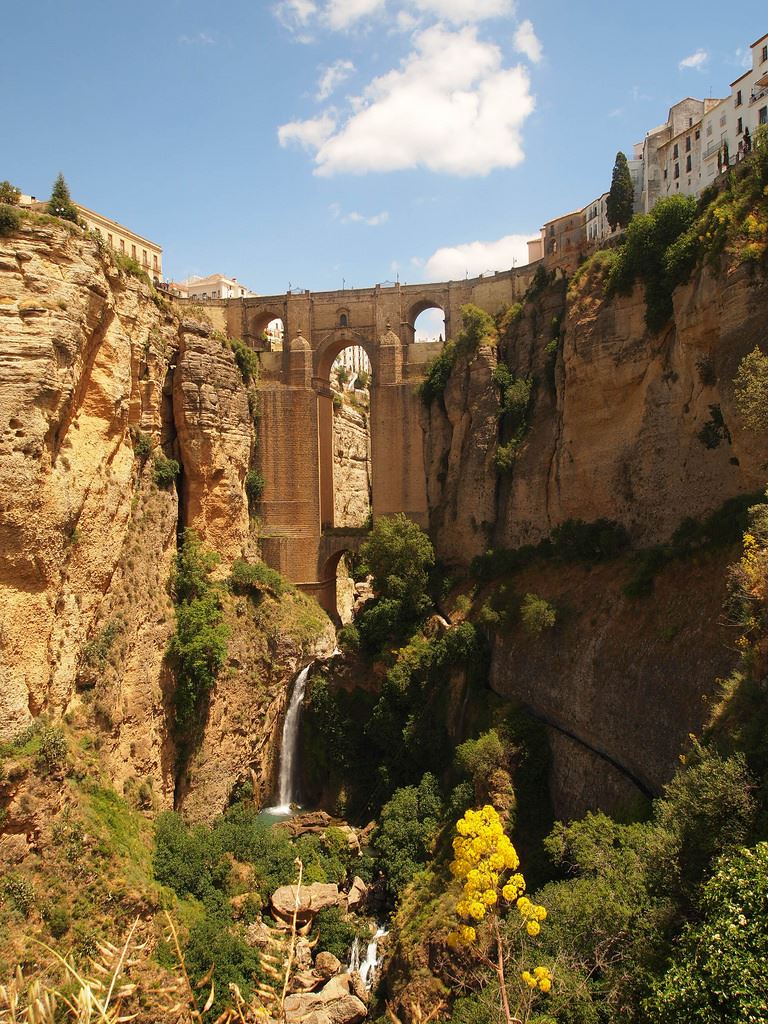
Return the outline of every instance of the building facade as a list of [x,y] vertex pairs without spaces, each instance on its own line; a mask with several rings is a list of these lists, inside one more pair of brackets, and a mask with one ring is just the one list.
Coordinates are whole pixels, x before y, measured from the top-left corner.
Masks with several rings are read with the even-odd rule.
[[155,283],[159,283],[163,280],[162,261],[162,249],[157,243],[137,234],[124,226],[76,202],[79,214],[89,229],[102,237],[106,244],[116,251],[136,261]]
[[205,300],[212,300],[251,297],[255,294],[234,278],[228,278],[221,274],[214,274],[204,277],[193,276],[173,287],[183,297]]

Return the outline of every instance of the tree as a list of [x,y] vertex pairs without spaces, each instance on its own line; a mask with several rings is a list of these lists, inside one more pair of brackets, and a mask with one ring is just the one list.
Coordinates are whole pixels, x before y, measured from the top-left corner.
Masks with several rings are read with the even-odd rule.
[[404,613],[414,615],[423,611],[429,602],[426,592],[429,579],[429,572],[435,561],[434,549],[428,536],[418,525],[401,512],[392,517],[383,517],[378,519],[369,537],[361,547],[360,555],[365,566],[372,575],[374,590],[377,596],[400,602]]
[[21,190],[6,180],[0,182],[0,202],[9,205],[14,206],[18,205],[21,195]]
[[768,842],[722,857],[713,875],[704,887],[700,902],[699,918],[685,928],[674,950],[664,977],[654,985],[654,993],[644,1006],[649,1019],[664,1024],[676,1024],[683,1021],[699,1024],[739,1024],[746,1021],[765,1020],[768,1007],[765,973],[768,951]]
[[79,218],[77,209],[71,199],[68,187],[62,173],[59,173],[54,184],[48,206],[48,212],[54,216],[77,223]]
[[626,156],[623,152],[619,151],[616,156],[612,176],[611,186],[607,200],[607,218],[613,230],[618,226],[625,228],[629,223],[633,214],[634,190]]
[[734,380],[736,404],[747,426],[753,430],[765,430],[768,425],[768,357],[756,347],[741,360]]

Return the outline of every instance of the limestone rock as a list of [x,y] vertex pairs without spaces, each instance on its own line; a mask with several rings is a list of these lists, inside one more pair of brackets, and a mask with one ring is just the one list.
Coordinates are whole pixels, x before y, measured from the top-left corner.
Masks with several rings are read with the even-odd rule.
[[335,955],[327,951],[321,951],[317,956],[315,960],[315,969],[327,980],[338,974],[342,968],[342,964]]
[[[297,920],[304,924],[320,911],[340,904],[344,897],[340,895],[338,885],[330,883],[313,883],[307,886],[302,886],[298,894],[298,907]],[[271,906],[274,915],[285,922],[291,922],[296,908],[297,892],[297,886],[284,886],[277,889],[271,896]]]
[[347,911],[358,911],[364,904],[367,898],[368,892],[368,888],[364,881],[357,876],[355,876],[351,887],[347,895]]
[[319,992],[290,994],[284,1002],[286,1024],[297,1024],[308,1021],[318,1024],[359,1024],[367,1015],[367,1004],[352,991],[351,975],[339,975],[331,979]]

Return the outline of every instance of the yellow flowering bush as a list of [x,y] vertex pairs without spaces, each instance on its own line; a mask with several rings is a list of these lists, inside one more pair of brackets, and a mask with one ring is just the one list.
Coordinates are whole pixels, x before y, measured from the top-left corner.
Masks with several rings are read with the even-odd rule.
[[[514,904],[529,935],[536,936],[546,916],[546,909],[534,903],[524,895],[526,886],[523,875],[518,872],[519,860],[516,851],[504,829],[497,811],[489,804],[478,811],[469,809],[456,825],[457,835],[453,842],[454,858],[450,865],[451,874],[463,883],[463,893],[456,906],[457,915],[464,923],[449,935],[448,942],[453,947],[476,941],[475,923],[482,921],[488,912],[499,904],[499,895],[507,904]],[[505,872],[512,872],[504,879]]]
[[[492,961],[477,949],[477,956],[497,972],[505,1018],[512,1021],[506,989],[503,946],[498,916],[508,910],[517,916],[520,931],[531,937],[537,936],[547,915],[546,909],[525,895],[526,885],[524,877],[519,871],[519,857],[505,831],[498,813],[490,804],[479,810],[467,810],[456,826],[457,834],[453,841],[454,858],[450,865],[451,875],[462,883],[462,893],[456,904],[458,927],[449,933],[447,941],[451,948],[456,949],[477,943],[478,929],[483,922],[492,922],[496,946],[496,958]],[[531,994],[525,1001],[529,1003],[534,990],[546,994],[552,988],[552,975],[548,967],[538,966],[532,972],[522,971],[520,978]]]

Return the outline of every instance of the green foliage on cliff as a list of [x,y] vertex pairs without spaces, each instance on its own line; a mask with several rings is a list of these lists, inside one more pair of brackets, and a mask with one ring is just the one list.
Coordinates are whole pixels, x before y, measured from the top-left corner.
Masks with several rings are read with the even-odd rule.
[[21,197],[21,190],[6,179],[0,182],[0,204],[5,204],[9,206],[17,206]]
[[534,636],[539,636],[544,630],[552,628],[555,624],[557,615],[556,610],[550,603],[536,594],[528,593],[523,599],[521,607],[521,620],[526,631]]
[[0,237],[12,234],[19,229],[21,222],[21,215],[13,206],[5,204],[0,204]]
[[741,360],[734,382],[736,403],[747,427],[761,431],[768,428],[768,357],[757,347],[756,347]]
[[765,1020],[768,1015],[768,989],[765,983],[765,972],[768,956],[768,843],[764,842],[723,857],[702,890],[697,920],[687,925],[673,948],[666,974],[654,983],[652,995],[645,1001],[644,1008],[649,1018],[661,1024],[679,1024],[682,1020],[701,1024],[740,1024],[744,1022]]
[[153,458],[153,465],[152,469],[153,479],[156,485],[161,488],[166,488],[176,481],[181,469],[180,464],[176,460],[166,457],[162,451],[157,451]]
[[404,616],[413,617],[424,611],[429,604],[427,593],[430,572],[435,562],[434,548],[427,534],[412,520],[401,512],[394,516],[379,518],[359,551],[364,571],[373,575],[373,585],[376,596],[391,601],[398,602]]
[[285,582],[279,572],[270,568],[263,563],[250,563],[242,559],[236,559],[232,566],[230,573],[230,586],[237,592],[244,592],[252,595],[260,595],[267,592],[279,598],[285,590]]
[[260,366],[258,354],[239,338],[230,338],[227,343],[234,355],[235,361],[241,373],[245,385],[258,384]]
[[672,196],[659,201],[650,213],[635,216],[628,227],[624,243],[619,248],[608,277],[608,292],[628,293],[637,279],[643,282],[646,294],[646,324],[651,332],[658,332],[672,315],[672,292],[676,286],[686,280],[696,261],[697,251],[694,234],[689,232],[697,217],[697,205],[694,197]]
[[377,829],[371,840],[379,863],[386,872],[388,889],[393,897],[400,893],[415,874],[426,862],[437,834],[444,812],[444,808],[436,778],[427,772],[416,786],[407,786],[397,790],[389,801],[382,808]]
[[209,578],[219,559],[215,553],[205,551],[194,531],[187,529],[183,534],[171,579],[170,586],[175,605],[176,630],[169,640],[167,655],[176,675],[175,706],[175,725],[180,737],[196,725],[204,703],[226,659],[229,630],[223,621],[220,588]]
[[493,317],[473,304],[466,304],[461,307],[462,328],[455,340],[447,341],[441,353],[428,365],[425,377],[418,392],[427,405],[437,398],[442,396],[454,366],[460,358],[470,359],[481,344],[496,346],[498,342],[498,330]]

